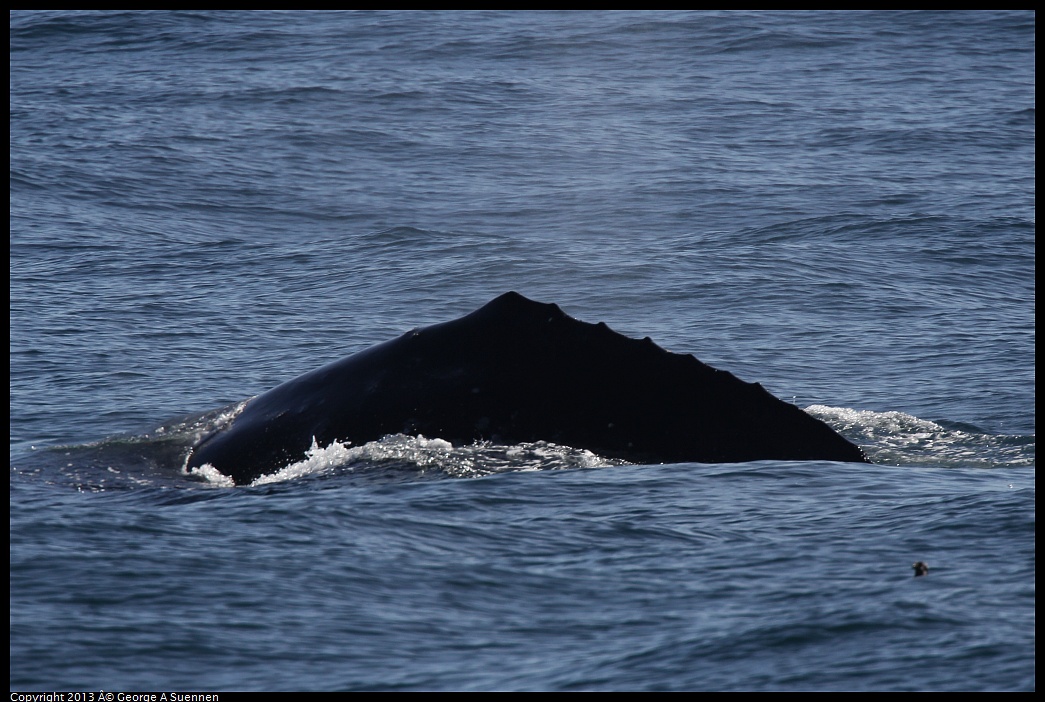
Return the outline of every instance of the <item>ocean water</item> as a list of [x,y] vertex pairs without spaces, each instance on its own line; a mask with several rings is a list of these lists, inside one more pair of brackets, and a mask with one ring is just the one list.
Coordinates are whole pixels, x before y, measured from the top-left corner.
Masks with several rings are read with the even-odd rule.
[[[23,12],[10,13],[10,685],[12,690],[1035,690],[1035,163],[1034,12]],[[865,450],[873,466],[810,461],[635,466],[555,444],[452,446],[436,437],[393,436],[362,446],[327,446],[252,486],[232,487],[183,473],[188,437],[218,411],[307,371],[418,327],[463,316],[509,289],[729,371],[820,417]],[[930,564],[927,577],[911,577],[917,560]]]

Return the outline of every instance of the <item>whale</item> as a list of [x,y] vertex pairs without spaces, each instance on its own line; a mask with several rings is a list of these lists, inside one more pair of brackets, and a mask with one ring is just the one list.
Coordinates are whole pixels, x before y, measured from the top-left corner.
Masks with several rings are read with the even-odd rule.
[[604,323],[588,323],[570,317],[554,304],[536,302],[514,291],[503,294],[462,318],[418,329],[292,379],[246,402],[239,414],[192,445],[183,467],[190,473],[207,464],[242,486],[300,460],[314,447],[340,442],[360,445],[393,434],[421,435],[463,445],[481,441],[507,445],[544,441],[634,463],[734,463],[765,460],[869,462],[861,449],[803,410],[776,397],[760,386],[703,363],[692,355],[666,351],[648,337],[638,340],[615,332]]

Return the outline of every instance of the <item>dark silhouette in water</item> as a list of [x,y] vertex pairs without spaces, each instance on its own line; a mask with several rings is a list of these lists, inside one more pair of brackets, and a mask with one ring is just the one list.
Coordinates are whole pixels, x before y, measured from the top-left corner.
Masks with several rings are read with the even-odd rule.
[[929,571],[929,567],[924,561],[919,561],[914,563],[912,567],[914,571],[914,577],[918,577],[926,575]]
[[867,462],[861,450],[822,422],[755,385],[704,364],[692,356],[667,352],[647,338],[637,341],[614,332],[604,324],[588,324],[569,317],[555,305],[538,303],[510,291],[460,319],[419,329],[289,381],[249,401],[241,413],[226,426],[201,440],[188,456],[187,469],[209,464],[241,485],[304,458],[314,441],[324,447],[336,440],[360,444],[397,433],[441,438],[459,445],[482,439],[506,444],[544,440],[635,462],[736,462],[762,460],[819,460]]

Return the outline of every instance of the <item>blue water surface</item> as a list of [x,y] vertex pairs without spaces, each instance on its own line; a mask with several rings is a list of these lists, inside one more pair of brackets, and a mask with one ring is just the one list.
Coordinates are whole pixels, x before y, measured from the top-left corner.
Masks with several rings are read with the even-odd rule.
[[[1034,690],[1035,16],[1033,12],[459,12],[17,11],[10,14],[11,683],[16,690]],[[434,437],[396,436],[351,449],[328,448],[255,486],[231,488],[182,474],[184,422],[411,329],[464,315],[509,289],[730,371],[821,418],[868,452],[871,467],[819,462],[636,466],[553,445],[450,447]],[[916,560],[929,562],[929,576],[911,577]]]

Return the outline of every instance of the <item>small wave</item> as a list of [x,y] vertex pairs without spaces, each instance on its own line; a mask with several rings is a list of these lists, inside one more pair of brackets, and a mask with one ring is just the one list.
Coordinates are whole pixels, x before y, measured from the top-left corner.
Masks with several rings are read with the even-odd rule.
[[[508,446],[481,442],[456,447],[443,439],[395,434],[358,446],[336,441],[323,448],[314,441],[304,460],[293,463],[272,474],[259,477],[250,485],[260,486],[304,477],[346,472],[376,476],[387,480],[429,478],[474,478],[504,472],[593,468],[620,465],[623,461],[603,458],[589,451],[541,441]],[[230,479],[206,465],[190,472],[216,485],[231,485]]]
[[221,473],[213,466],[209,464],[204,465],[187,470],[187,474],[201,478],[206,482],[217,487],[234,487],[235,484],[232,478]]
[[806,411],[826,423],[861,447],[873,462],[884,464],[925,464],[939,466],[988,467],[1007,467],[1034,466],[1035,441],[1033,435],[993,435],[975,431],[946,427],[938,423],[898,411],[879,412],[812,404]]
[[145,440],[151,439],[178,438],[186,439],[194,446],[206,436],[225,427],[240,414],[253,397],[221,408],[172,420],[137,438]]

